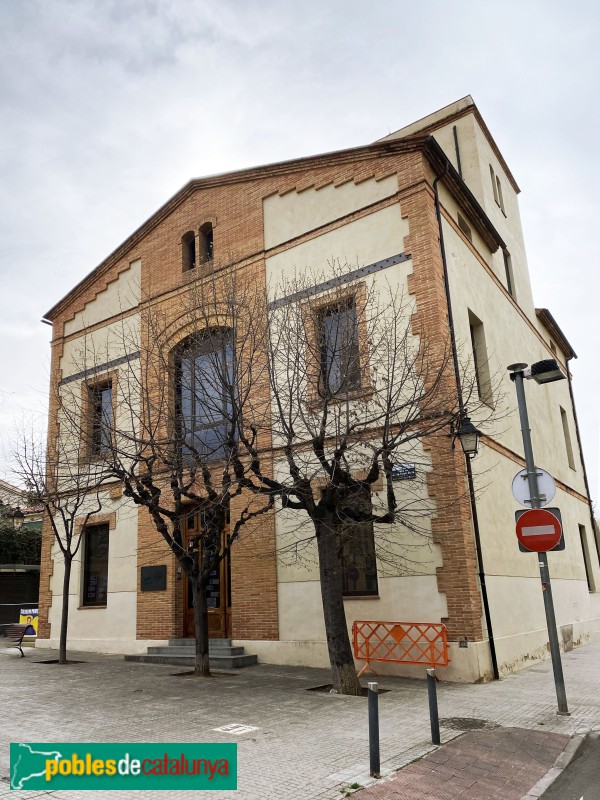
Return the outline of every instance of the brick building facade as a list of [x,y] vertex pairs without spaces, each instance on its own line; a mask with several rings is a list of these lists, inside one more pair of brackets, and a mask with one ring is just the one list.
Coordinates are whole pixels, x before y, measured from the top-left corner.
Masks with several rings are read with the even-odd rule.
[[[549,313],[533,305],[517,202],[518,186],[471,98],[466,98],[372,145],[191,181],[45,315],[52,324],[52,386],[73,386],[88,380],[75,355],[83,340],[96,342],[94,374],[121,386],[123,369],[137,369],[145,354],[130,351],[115,333],[117,323],[142,326],[142,306],[159,305],[173,314],[174,342],[186,332],[176,330],[176,309],[185,299],[193,280],[218,281],[218,265],[227,264],[254,285],[268,287],[306,265],[325,273],[332,258],[396,280],[413,302],[412,330],[425,330],[443,351],[453,334],[460,349],[479,362],[479,399],[494,404],[484,384],[494,379],[503,394],[509,420],[486,433],[474,467],[477,527],[468,497],[465,458],[444,433],[426,445],[427,494],[441,509],[430,521],[430,555],[409,575],[379,573],[378,596],[347,598],[347,618],[446,622],[453,658],[446,675],[461,680],[483,680],[491,675],[489,640],[493,636],[501,672],[514,670],[544,655],[546,639],[535,555],[519,554],[513,532],[515,504],[510,493],[511,478],[524,464],[513,393],[504,368],[510,363],[556,357],[566,372],[573,350]],[[136,652],[185,634],[185,592],[179,568],[146,513],[126,503],[117,485],[106,490],[102,513],[88,525],[108,524],[107,582],[100,603],[86,605],[84,599],[85,545],[72,581],[71,647],[116,652]],[[258,539],[236,542],[227,577],[231,606],[223,633],[271,663],[327,664],[318,578],[313,566],[281,564],[276,554],[283,531],[276,514],[262,521]],[[550,556],[558,619],[566,646],[586,640],[600,613],[598,543],[593,527],[569,381],[530,394],[537,460],[557,479],[567,548]],[[60,565],[48,526],[44,535],[40,597],[40,640],[56,645],[60,615]],[[159,591],[141,591],[141,567],[166,566],[166,586]],[[59,392],[51,392],[50,446],[57,434]],[[480,574],[485,573],[491,631],[484,620]],[[448,297],[455,326],[450,330]]]

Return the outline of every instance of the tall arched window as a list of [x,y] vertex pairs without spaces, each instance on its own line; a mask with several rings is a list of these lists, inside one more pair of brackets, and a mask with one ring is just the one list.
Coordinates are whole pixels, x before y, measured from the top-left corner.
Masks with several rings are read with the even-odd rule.
[[218,328],[191,335],[175,351],[175,391],[177,422],[177,434],[182,453],[204,460],[217,459],[226,456],[229,438],[232,434],[232,399],[234,395],[233,352],[231,332],[227,329]]

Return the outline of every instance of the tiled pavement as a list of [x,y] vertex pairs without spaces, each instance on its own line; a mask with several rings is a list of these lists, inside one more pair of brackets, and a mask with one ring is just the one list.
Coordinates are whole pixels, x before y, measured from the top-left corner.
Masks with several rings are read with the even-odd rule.
[[[202,797],[234,800],[331,800],[343,797],[343,788],[352,784],[368,785],[367,702],[362,698],[335,696],[305,689],[328,682],[327,671],[262,665],[203,681],[175,674],[177,667],[125,663],[120,657],[72,653],[87,663],[64,666],[35,663],[55,654],[36,650],[20,660],[0,654],[0,797],[8,796],[8,743],[12,741],[199,741],[230,741],[234,738],[213,730],[231,722],[254,726],[258,729],[235,738],[239,745],[239,787],[237,792],[205,792]],[[545,732],[569,737],[576,733],[600,729],[600,643],[596,642],[564,655],[563,663],[571,717],[558,717],[550,662],[545,662],[503,680],[484,685],[437,684],[443,743],[458,738],[452,746],[464,751],[471,741],[484,748],[487,742],[507,736],[497,727],[536,730],[536,741],[547,740],[536,757],[552,766],[555,750],[564,739],[543,736]],[[384,777],[432,751],[439,760],[454,749],[431,747],[426,686],[422,681],[386,677],[379,679],[380,687],[391,690],[380,697],[381,757]],[[418,798],[417,794],[393,794],[399,784],[385,779],[356,799],[404,797]],[[90,792],[20,792],[15,797],[64,796],[66,800],[89,800]],[[136,791],[135,800],[164,800],[164,792]],[[448,775],[452,759],[430,771],[445,773],[446,799],[450,785]],[[478,797],[485,800],[494,794],[473,794],[473,787],[464,787],[464,799]],[[178,800],[198,795],[190,791],[168,794]],[[485,729],[461,736],[462,729],[479,724]],[[113,791],[109,800],[132,797],[129,793]],[[512,765],[503,783],[516,775]],[[424,767],[417,764],[409,768],[423,774]]]
[[494,800],[519,800],[544,777],[571,739],[565,734],[539,732],[517,728],[499,728],[492,730],[467,733],[403,769],[388,781],[379,782],[356,795],[356,800]]

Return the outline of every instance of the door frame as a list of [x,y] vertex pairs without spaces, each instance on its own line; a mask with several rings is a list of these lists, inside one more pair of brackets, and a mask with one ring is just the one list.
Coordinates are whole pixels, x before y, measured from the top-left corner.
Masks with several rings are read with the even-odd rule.
[[[219,607],[208,607],[209,625],[209,638],[231,638],[231,573],[230,552],[220,562],[217,568],[214,572],[218,572],[218,583],[208,588],[209,592],[218,592]],[[183,606],[182,625],[184,638],[192,638],[194,634],[194,625],[192,595],[188,574],[184,572],[185,577],[182,588],[183,596]],[[183,532],[184,540],[187,544],[192,534],[197,533],[200,522],[201,511],[192,509],[186,515]],[[229,525],[222,533],[224,542],[229,534]]]

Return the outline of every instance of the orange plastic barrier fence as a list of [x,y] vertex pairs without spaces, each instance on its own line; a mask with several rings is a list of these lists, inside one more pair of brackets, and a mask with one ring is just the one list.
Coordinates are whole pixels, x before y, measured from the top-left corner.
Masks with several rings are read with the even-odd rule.
[[412,664],[424,664],[431,667],[446,666],[449,662],[446,628],[443,624],[370,621],[354,621],[353,626],[353,646],[355,658],[366,662],[358,674],[361,675],[368,669],[378,675],[371,666],[371,662],[378,662]]

